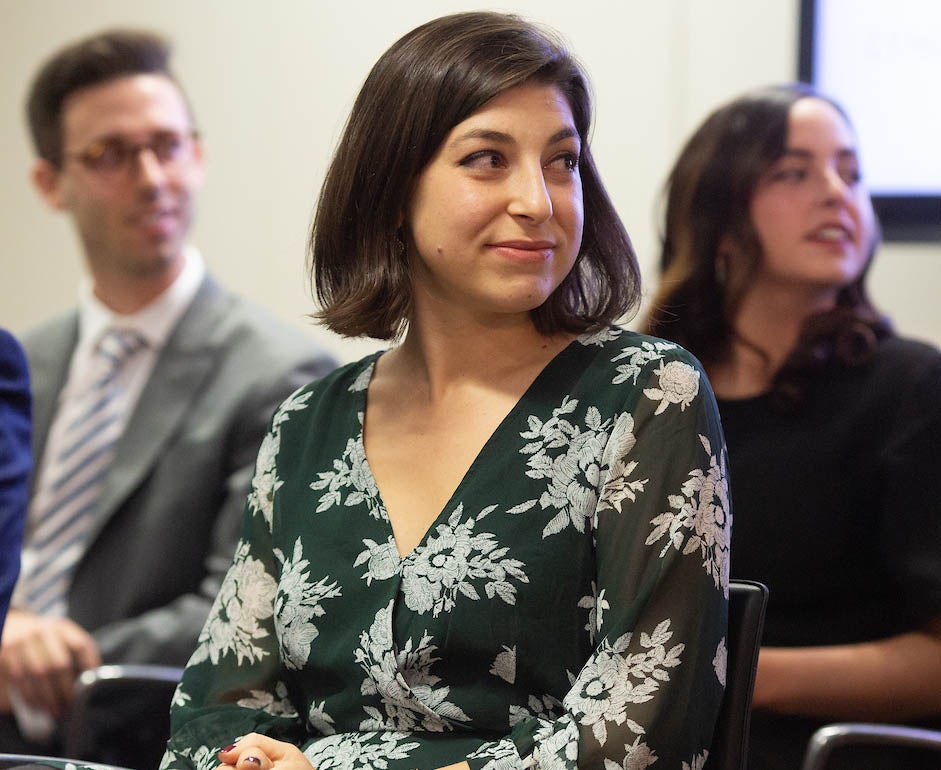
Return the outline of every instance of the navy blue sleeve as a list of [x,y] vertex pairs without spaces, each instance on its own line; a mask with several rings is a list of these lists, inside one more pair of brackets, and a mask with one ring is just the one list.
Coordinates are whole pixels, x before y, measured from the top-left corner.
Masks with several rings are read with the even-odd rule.
[[11,595],[19,572],[20,552],[27,506],[29,477],[32,465],[31,440],[31,402],[27,361],[20,345],[7,331],[0,329],[0,631],[6,615]]

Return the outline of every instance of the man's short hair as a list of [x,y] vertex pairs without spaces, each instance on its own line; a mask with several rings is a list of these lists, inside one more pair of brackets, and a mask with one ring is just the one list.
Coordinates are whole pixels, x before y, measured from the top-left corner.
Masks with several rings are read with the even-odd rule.
[[68,97],[76,91],[121,77],[143,74],[162,74],[177,83],[168,66],[171,50],[169,42],[158,34],[147,30],[113,29],[83,39],[61,49],[45,62],[33,81],[27,98],[27,114],[30,132],[36,153],[57,168],[61,167],[63,160],[63,107]]

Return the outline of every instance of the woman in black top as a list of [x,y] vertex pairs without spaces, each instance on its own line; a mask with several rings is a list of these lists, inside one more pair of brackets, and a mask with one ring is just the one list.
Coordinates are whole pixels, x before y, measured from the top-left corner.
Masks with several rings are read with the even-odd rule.
[[[712,113],[685,146],[669,178],[660,285],[646,331],[682,344],[702,360],[717,394],[727,439],[735,516],[732,545],[732,577],[759,579],[770,586],[770,603],[755,692],[751,768],[798,768],[809,736],[822,723],[850,720],[922,722],[941,716],[941,508],[933,496],[941,462],[941,355],[929,346],[896,337],[866,296],[865,278],[879,235],[850,122],[840,106],[801,84],[764,89],[739,98]],[[861,766],[874,767],[869,755]]]

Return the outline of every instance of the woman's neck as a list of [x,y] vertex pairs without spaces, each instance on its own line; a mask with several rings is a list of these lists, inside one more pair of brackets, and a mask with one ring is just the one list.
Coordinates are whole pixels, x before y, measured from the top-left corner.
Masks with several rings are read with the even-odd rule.
[[403,343],[383,357],[387,374],[413,388],[414,395],[423,395],[431,401],[439,401],[456,388],[480,386],[517,391],[525,388],[546,364],[575,338],[572,334],[541,335],[530,322],[523,324],[499,324],[485,327],[458,323],[432,327],[411,323]]
[[708,367],[710,380],[719,398],[744,398],[761,394],[768,390],[775,376],[797,345],[804,323],[812,315],[832,307],[835,301],[835,292],[811,294],[807,292],[755,284],[744,296],[733,322],[733,335],[726,357]]
[[416,292],[413,297],[412,312],[405,338],[399,346],[381,358],[376,375],[392,376],[398,385],[409,388],[414,395],[427,397],[429,404],[439,403],[447,396],[461,390],[501,391],[505,393],[522,392],[551,359],[574,338],[574,334],[543,335],[535,328],[530,312],[502,313],[464,303],[449,301],[428,292]]

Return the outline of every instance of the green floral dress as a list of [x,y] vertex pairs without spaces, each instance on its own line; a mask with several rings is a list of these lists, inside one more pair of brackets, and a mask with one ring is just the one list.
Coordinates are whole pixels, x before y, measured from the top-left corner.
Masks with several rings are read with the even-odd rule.
[[374,355],[298,391],[281,405],[261,448],[241,539],[234,560],[173,702],[173,733],[162,768],[215,768],[219,749],[252,730],[298,744],[317,770],[427,770],[467,759],[472,769],[535,768],[702,768],[724,688],[730,521],[724,442],[712,393],[695,359],[678,346],[617,328],[578,338],[550,362],[495,431],[415,551],[400,558],[383,503],[365,457],[362,426]]

